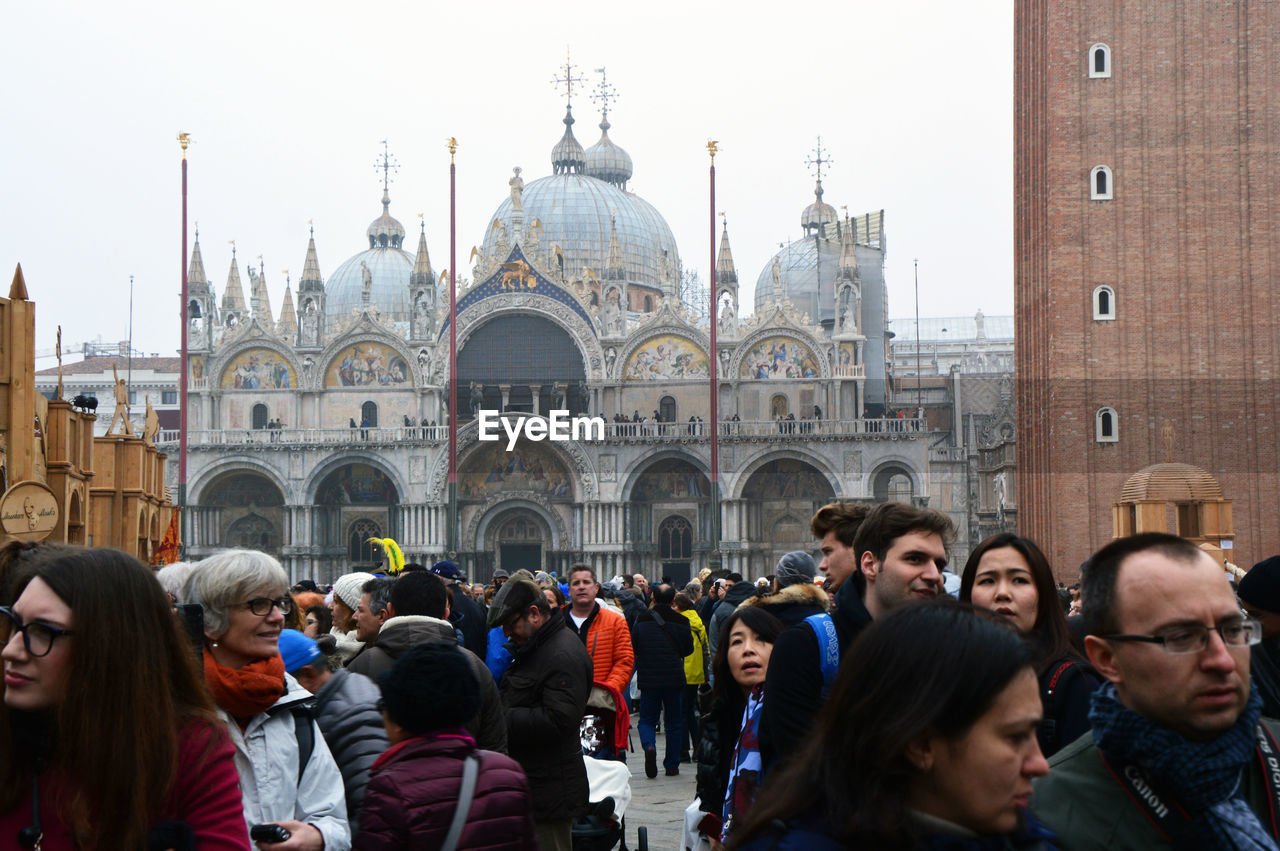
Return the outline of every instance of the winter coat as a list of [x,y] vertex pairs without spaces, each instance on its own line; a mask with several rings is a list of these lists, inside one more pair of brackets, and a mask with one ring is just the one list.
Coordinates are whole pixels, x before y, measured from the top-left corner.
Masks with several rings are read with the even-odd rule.
[[[911,847],[916,851],[1056,851],[1056,840],[1047,827],[1029,814],[1012,834],[980,836],[951,822],[909,810],[907,816],[919,838]],[[774,829],[760,834],[741,847],[745,851],[837,851],[850,847],[867,847],[866,842],[849,844],[835,839],[826,819],[819,812],[811,811],[803,816],[774,824]]]
[[450,607],[449,622],[462,633],[464,646],[481,659],[485,659],[488,643],[488,630],[485,611],[481,605],[467,595],[460,585],[454,585]]
[[460,790],[464,760],[473,751],[481,756],[475,792],[457,848],[518,851],[536,847],[529,786],[519,764],[505,755],[475,749],[474,741],[465,735],[442,732],[408,738],[391,747],[374,765],[354,846],[357,851],[397,851],[408,848],[433,849],[441,846],[454,816]]
[[[1128,790],[1119,785],[1103,762],[1090,731],[1059,751],[1051,760],[1049,775],[1034,780],[1031,807],[1038,817],[1061,838],[1060,847],[1074,851],[1089,851],[1093,849],[1152,849],[1172,848],[1152,824],[1145,810],[1134,804]],[[1269,792],[1258,759],[1250,758],[1238,781],[1244,799],[1266,828],[1271,822]],[[1280,722],[1263,718],[1273,737],[1280,737]]]
[[739,605],[746,606],[758,606],[778,618],[787,626],[793,626],[811,615],[827,612],[830,608],[830,602],[825,590],[815,584],[806,582],[793,584],[785,587],[774,594],[751,597]]
[[505,647],[507,639],[501,626],[496,626],[489,631],[487,639],[487,647],[485,659],[486,666],[490,671],[495,682],[500,682],[511,662],[511,654]]
[[313,713],[344,779],[349,824],[357,824],[370,769],[374,762],[389,746],[381,715],[376,706],[381,696],[378,686],[363,675],[340,669],[316,692]]
[[696,787],[700,809],[719,818],[724,804],[726,788],[734,747],[741,729],[741,723],[745,702],[731,707],[723,697],[711,698],[710,706],[701,717],[699,729],[700,733],[696,757]]
[[680,613],[689,621],[695,650],[684,658],[685,680],[687,685],[701,685],[707,682],[707,674],[710,658],[708,640],[706,629],[696,611],[691,609]]
[[[189,721],[180,731],[178,737],[178,771],[156,822],[181,821],[190,826],[201,851],[246,851],[251,848],[233,749],[221,725],[214,726],[204,721]],[[68,799],[73,793],[65,777],[49,769],[40,776],[39,799],[44,851],[73,851],[79,847],[75,843],[70,822],[54,802]],[[16,807],[0,816],[0,847],[8,847],[21,830],[32,825],[31,784],[26,780]]]
[[[390,618],[384,623],[374,644],[352,661],[347,670],[365,675],[376,683],[381,674],[390,670],[396,659],[413,646],[425,642],[457,644],[457,635],[452,624],[442,619],[418,615],[406,615]],[[481,749],[507,753],[507,732],[502,713],[501,701],[492,676],[482,660],[464,648],[480,686],[482,701],[481,712],[466,725]]]
[[625,617],[629,627],[634,627],[635,620],[648,608],[641,598],[633,591],[624,589],[616,592],[615,599]]
[[509,754],[519,763],[528,778],[536,821],[552,822],[573,818],[585,811],[588,801],[588,781],[581,751],[580,728],[593,678],[593,662],[579,639],[565,625],[563,618],[552,616],[527,642],[507,644],[514,657],[499,686],[507,722]]
[[624,692],[629,684],[634,667],[634,653],[626,620],[621,614],[609,607],[603,606],[597,601],[595,609],[579,629],[572,620],[571,607],[563,609],[563,616],[569,629],[581,638],[593,662],[593,677],[595,682],[607,683],[620,692]]
[[356,638],[356,631],[343,632],[334,627],[330,633],[337,640],[335,655],[344,665],[360,653],[365,647],[365,643]]
[[[651,689],[682,688],[685,684],[684,658],[695,651],[690,622],[670,607],[647,610],[637,618],[632,630],[632,641],[635,652],[638,687],[642,690]],[[661,617],[663,624],[660,626],[655,614]]]
[[[1101,681],[1091,665],[1076,656],[1059,658],[1042,670],[1038,678],[1045,716],[1037,728],[1037,739],[1042,752],[1047,759],[1091,729],[1088,716],[1092,695]],[[1048,696],[1052,689],[1052,697]]]
[[707,627],[709,642],[709,649],[713,657],[717,653],[723,623],[741,603],[756,595],[756,587],[750,582],[743,581],[736,583],[726,591],[723,599],[715,607]]
[[[774,642],[766,679],[766,699],[760,723],[760,750],[766,774],[779,761],[796,752],[812,733],[812,727],[822,702],[823,677],[817,635],[808,624],[801,622],[784,630]],[[862,600],[866,582],[860,572],[856,572],[839,589],[831,615],[836,630],[841,657],[856,637],[872,620]]]
[[243,732],[235,719],[224,710],[218,709],[235,748],[235,762],[240,778],[245,821],[249,826],[295,819],[315,826],[323,835],[326,851],[346,851],[350,846],[343,778],[321,733],[313,722],[313,746],[311,756],[299,778],[299,747],[292,707],[306,706],[313,697],[286,673],[286,693],[269,709],[252,717]]

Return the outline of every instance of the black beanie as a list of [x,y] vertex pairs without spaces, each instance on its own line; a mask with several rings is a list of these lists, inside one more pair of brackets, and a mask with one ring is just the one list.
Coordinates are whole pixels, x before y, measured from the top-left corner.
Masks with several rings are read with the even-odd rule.
[[1273,556],[1256,564],[1238,583],[1237,591],[1239,598],[1253,608],[1272,613],[1280,613],[1280,556]]
[[482,704],[478,680],[465,653],[454,644],[428,642],[416,645],[399,657],[390,669],[379,678],[384,708],[390,719],[412,734],[419,735],[445,728],[462,726],[480,712]]

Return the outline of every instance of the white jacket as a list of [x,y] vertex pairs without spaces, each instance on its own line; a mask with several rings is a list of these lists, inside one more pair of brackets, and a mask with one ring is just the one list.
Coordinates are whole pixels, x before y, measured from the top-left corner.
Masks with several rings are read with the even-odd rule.
[[291,706],[312,701],[313,696],[299,685],[293,677],[286,674],[286,693],[269,709],[253,717],[243,733],[236,721],[223,710],[218,710],[235,747],[235,763],[239,774],[247,826],[295,819],[315,826],[323,834],[326,851],[348,851],[352,845],[347,816],[343,778],[317,725],[312,721],[314,747],[300,782],[298,775],[299,747]]

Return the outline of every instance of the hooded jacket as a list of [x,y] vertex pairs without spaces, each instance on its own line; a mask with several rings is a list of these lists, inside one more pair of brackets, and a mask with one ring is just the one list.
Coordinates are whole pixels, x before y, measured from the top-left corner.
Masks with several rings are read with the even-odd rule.
[[648,609],[645,604],[633,590],[622,589],[615,592],[615,600],[622,612],[629,627],[633,627],[638,616]]
[[685,681],[687,685],[701,685],[707,682],[706,675],[710,658],[707,631],[701,619],[695,610],[691,609],[680,613],[689,622],[694,646],[693,652],[685,657],[684,661],[685,671]]
[[746,606],[759,606],[789,626],[799,623],[809,616],[829,611],[831,607],[826,591],[812,583],[796,583],[782,588],[775,594],[751,597],[739,605]]
[[593,664],[580,639],[567,629],[563,617],[552,616],[528,641],[507,643],[514,659],[502,679],[501,694],[506,716],[511,757],[518,761],[529,781],[535,820],[541,822],[563,821],[581,814],[588,804],[588,781],[581,751],[580,728],[593,678]]
[[239,774],[245,820],[249,826],[295,819],[315,826],[323,835],[326,851],[347,851],[351,842],[347,818],[343,778],[320,731],[314,730],[312,754],[298,778],[299,746],[291,708],[311,703],[313,697],[286,673],[286,692],[271,708],[254,716],[244,729],[223,709],[218,710],[235,749],[235,765]]
[[[632,642],[635,650],[637,681],[639,689],[681,688],[685,685],[684,658],[695,651],[690,622],[672,607],[659,607],[644,612],[637,619],[632,630]],[[655,614],[663,619],[661,626]]]
[[[760,722],[760,749],[765,771],[770,771],[775,763],[796,752],[808,737],[822,701],[823,680],[818,639],[813,629],[802,620],[781,632],[773,647],[766,679],[766,699]],[[873,620],[864,605],[865,579],[860,572],[855,572],[840,588],[830,613],[836,629],[841,656],[857,636]]]
[[448,831],[458,800],[464,762],[468,754],[477,752],[481,760],[468,820],[459,839],[458,848],[515,851],[536,847],[528,783],[517,762],[503,755],[477,750],[471,738],[438,730],[431,734],[406,739],[393,746],[375,762],[354,847],[358,851],[396,851],[407,848],[440,848]]
[[745,581],[737,582],[726,591],[724,597],[714,608],[710,621],[707,626],[710,653],[714,657],[718,649],[722,624],[733,612],[737,606],[756,595],[756,588],[753,583]]
[[[423,615],[404,615],[391,618],[384,623],[374,644],[352,661],[347,670],[364,675],[376,682],[381,674],[390,669],[401,655],[416,644],[427,642],[457,644],[457,635],[452,624],[445,620]],[[482,705],[481,712],[466,725],[481,749],[507,753],[507,729],[503,718],[501,700],[492,676],[484,662],[464,647],[480,686]]]
[[363,675],[342,669],[333,673],[327,682],[316,692],[313,714],[344,780],[349,824],[357,824],[370,769],[378,757],[387,749],[388,741],[381,716],[376,707],[381,695],[378,686]]

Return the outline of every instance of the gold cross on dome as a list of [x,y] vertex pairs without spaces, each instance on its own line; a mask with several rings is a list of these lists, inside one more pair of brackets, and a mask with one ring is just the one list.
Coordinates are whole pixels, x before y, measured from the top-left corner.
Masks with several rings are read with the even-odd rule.
[[585,82],[585,77],[579,76],[574,76],[574,70],[575,66],[572,65],[568,48],[566,50],[566,61],[563,69],[564,77],[555,76],[551,81],[558,91],[563,86],[566,97],[566,106],[571,105],[572,93],[574,86]]

